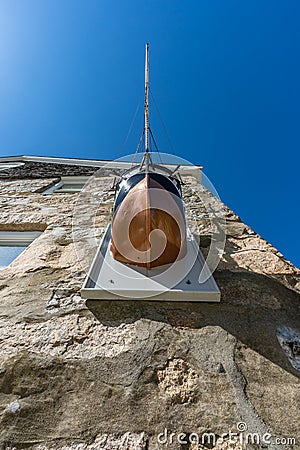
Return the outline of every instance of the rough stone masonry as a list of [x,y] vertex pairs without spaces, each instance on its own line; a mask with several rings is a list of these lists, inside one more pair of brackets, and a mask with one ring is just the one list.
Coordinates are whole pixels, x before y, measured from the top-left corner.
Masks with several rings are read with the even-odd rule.
[[[239,217],[226,207],[227,235],[225,251],[214,275],[222,293],[221,304],[138,301],[82,301],[79,292],[95,249],[93,241],[84,262],[74,244],[74,232],[78,243],[86,242],[84,229],[72,229],[73,213],[79,194],[55,193],[43,196],[42,191],[57,181],[64,173],[62,165],[28,164],[20,170],[0,172],[0,231],[42,231],[41,235],[9,266],[0,272],[0,449],[56,449],[236,449],[300,449],[299,335],[300,329],[300,272],[273,247],[241,221]],[[192,212],[204,255],[210,243],[212,231],[199,202],[204,199],[214,207],[219,201],[191,178],[185,178],[183,191],[187,216]],[[97,238],[101,236],[110,218],[113,196],[109,174],[105,173],[96,182],[94,231]],[[249,442],[230,442],[230,436],[220,437],[226,433],[237,432],[242,423],[246,428],[241,436],[251,433]],[[67,166],[67,175],[93,174],[91,169]],[[253,436],[272,435],[272,444],[257,443]],[[205,433],[208,439],[204,442],[196,440]]]

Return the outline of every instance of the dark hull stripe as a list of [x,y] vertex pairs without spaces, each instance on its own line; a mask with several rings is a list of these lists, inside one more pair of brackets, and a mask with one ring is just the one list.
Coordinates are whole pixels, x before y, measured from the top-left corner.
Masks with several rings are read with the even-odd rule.
[[[122,180],[120,189],[118,190],[114,207],[114,213],[121,203],[133,187],[137,185],[145,176],[145,171],[137,174],[133,175],[126,180]],[[181,198],[182,194],[181,191],[181,187],[179,181],[175,178],[171,179],[176,181],[177,188],[173,183],[168,177],[157,173],[151,172],[147,175],[153,180],[160,184],[163,188],[175,195]]]

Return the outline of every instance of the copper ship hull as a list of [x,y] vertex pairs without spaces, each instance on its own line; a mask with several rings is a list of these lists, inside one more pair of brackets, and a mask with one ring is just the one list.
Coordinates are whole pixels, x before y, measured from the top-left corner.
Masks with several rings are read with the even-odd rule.
[[133,173],[133,175],[121,180],[118,184],[112,225],[110,250],[114,259],[123,263],[143,267],[152,268],[173,263],[186,255],[186,229],[180,184],[177,178],[154,172]]

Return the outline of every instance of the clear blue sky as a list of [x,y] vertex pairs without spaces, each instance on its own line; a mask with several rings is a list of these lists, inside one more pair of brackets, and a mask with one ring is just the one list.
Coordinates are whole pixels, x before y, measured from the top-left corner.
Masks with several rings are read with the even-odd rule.
[[[184,0],[96,0],[0,0],[0,155],[28,154],[33,155],[54,155],[106,159],[115,158],[135,151],[142,121],[142,112],[140,108],[131,136],[124,144],[137,105],[143,100],[144,44],[150,42],[151,88],[176,153],[197,164],[201,164],[222,198],[241,218],[275,246],[289,259],[300,267],[299,211],[300,39],[300,0],[278,1]],[[152,127],[161,151],[170,152],[170,148],[152,100]]]

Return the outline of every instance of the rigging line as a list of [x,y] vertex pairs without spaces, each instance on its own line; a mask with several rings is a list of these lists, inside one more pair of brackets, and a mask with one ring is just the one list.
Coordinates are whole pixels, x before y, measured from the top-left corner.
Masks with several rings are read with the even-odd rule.
[[154,97],[154,96],[151,89],[149,89],[150,94],[157,112],[163,127],[168,141],[170,147],[173,153],[176,154],[175,150],[169,135],[168,132],[167,128],[165,124],[159,109]]
[[[153,143],[152,139],[149,140],[150,148],[150,156],[149,154],[150,158],[151,164],[153,167],[153,160],[151,156],[152,152]],[[151,137],[151,130],[149,127],[150,135]]]
[[151,128],[149,128],[150,134],[154,144],[156,150],[158,154],[158,156],[160,160],[161,164],[163,164],[163,163],[160,153],[158,149],[158,147],[154,138]]
[[130,135],[134,124],[139,110],[141,105],[141,100],[140,100],[135,111],[134,115],[132,120],[126,137],[124,141],[123,146],[123,148],[126,144]]
[[142,143],[145,131],[143,130],[141,134],[141,136],[138,143],[134,156],[132,162],[132,166],[135,163],[137,156],[139,152],[140,146],[141,148],[141,143]]

